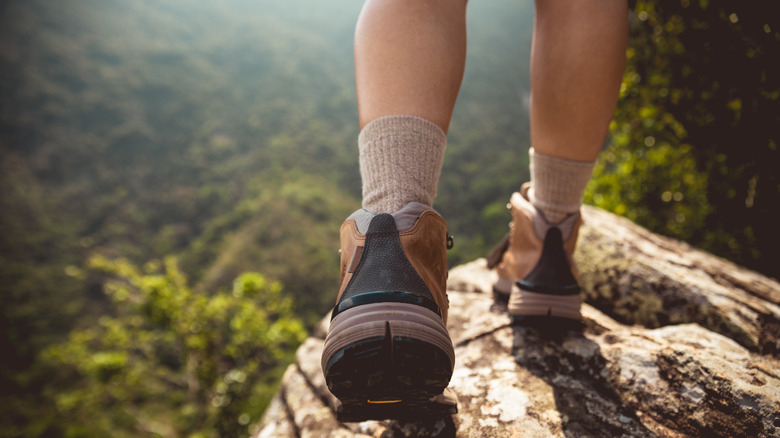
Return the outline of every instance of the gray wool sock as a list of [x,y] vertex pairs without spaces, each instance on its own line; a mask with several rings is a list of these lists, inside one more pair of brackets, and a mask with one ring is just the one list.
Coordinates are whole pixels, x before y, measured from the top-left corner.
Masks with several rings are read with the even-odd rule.
[[557,224],[569,215],[578,212],[582,204],[582,198],[585,188],[589,181],[596,161],[584,162],[568,160],[538,153],[532,147],[529,151],[530,160],[531,187],[528,193],[529,199],[535,208],[541,211],[547,221],[552,224]]
[[358,138],[360,170],[363,184],[363,208],[376,213],[393,213],[410,202],[419,202],[431,207],[435,195],[446,145],[446,134],[435,124],[420,117],[408,115],[394,115],[379,118],[368,123],[362,130]]

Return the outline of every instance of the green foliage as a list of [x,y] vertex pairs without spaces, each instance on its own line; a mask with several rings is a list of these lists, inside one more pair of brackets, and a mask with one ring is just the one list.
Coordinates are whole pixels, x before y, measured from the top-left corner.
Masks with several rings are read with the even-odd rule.
[[[612,211],[654,230],[658,230],[682,239],[689,238],[701,228],[710,209],[705,193],[707,181],[706,175],[698,171],[688,145],[674,147],[665,142],[646,149],[633,149],[622,143],[623,139],[616,139],[610,149],[603,154],[595,171],[600,177],[596,178],[589,184],[585,199],[602,208]],[[637,130],[631,135],[625,135],[629,141],[636,140]]]
[[756,0],[733,2],[635,0],[633,4],[631,35],[627,67],[621,89],[621,98],[611,129],[612,144],[602,158],[586,196],[587,201],[626,216],[654,231],[679,238],[769,275],[780,277],[780,250],[775,215],[780,196],[777,115],[780,111],[780,19],[772,1]]
[[[335,10],[321,17],[301,12],[299,5],[271,2],[194,3],[184,0],[142,2],[65,0],[60,2],[11,0],[0,4],[0,85],[4,100],[0,117],[0,297],[0,342],[10,358],[0,363],[0,434],[46,435],[52,395],[41,391],[50,379],[63,373],[36,359],[42,347],[62,339],[74,325],[90,328],[109,310],[96,279],[75,275],[90,253],[126,258],[137,264],[169,254],[178,254],[195,285],[205,273],[223,273],[195,290],[217,290],[242,272],[260,270],[271,280],[289,281],[288,296],[302,298],[293,305],[309,326],[333,303],[329,288],[336,287],[337,231],[323,232],[326,227],[334,228],[356,206],[360,184],[352,146],[357,132],[351,65],[334,59],[349,60],[351,29],[358,8],[330,3]],[[332,190],[341,197],[311,208],[286,200],[274,206],[274,193],[302,174],[317,197],[338,185],[353,187],[352,192]],[[261,227],[262,247],[272,251],[264,260],[243,255],[228,264],[219,249],[240,247],[241,229],[253,221]],[[262,209],[248,208],[262,193]],[[296,259],[294,274],[282,269]],[[273,211],[273,223],[263,214]]]
[[95,257],[90,260],[90,268],[108,275],[104,288],[114,307],[112,314],[102,316],[95,326],[72,332],[67,341],[47,348],[42,357],[52,366],[71,370],[77,385],[70,385],[54,396],[60,420],[57,426],[65,436],[136,436],[147,434],[158,436],[243,436],[263,411],[283,369],[291,361],[294,348],[306,337],[303,325],[292,313],[292,299],[283,294],[281,285],[255,273],[244,273],[236,279],[231,290],[209,295],[191,291],[174,258],[149,263],[141,270],[126,261]]
[[0,170],[0,274],[0,349],[4,353],[0,365],[0,436],[19,436],[24,431],[30,431],[30,435],[37,436],[41,430],[37,427],[49,414],[40,408],[49,402],[40,389],[50,377],[53,370],[38,366],[37,356],[41,348],[59,339],[63,333],[67,333],[87,302],[84,292],[85,282],[70,275],[82,261],[78,243],[72,241],[73,223],[60,220],[55,210],[57,196],[41,188],[20,162],[19,156],[5,155]]
[[308,326],[315,324],[333,305],[339,281],[338,252],[338,230],[345,217],[359,207],[359,203],[343,191],[317,177],[292,172],[282,176],[262,176],[249,181],[245,199],[230,212],[217,216],[208,222],[200,236],[193,241],[182,257],[183,266],[199,280],[198,287],[209,291],[224,285],[241,272],[260,268],[264,274],[282,282],[296,303],[296,313],[304,319]]

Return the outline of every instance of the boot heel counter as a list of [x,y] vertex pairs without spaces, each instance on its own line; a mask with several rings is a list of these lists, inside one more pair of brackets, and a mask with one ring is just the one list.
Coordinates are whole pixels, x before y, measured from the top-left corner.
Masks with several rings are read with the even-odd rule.
[[580,290],[577,280],[574,276],[572,266],[566,254],[562,234],[558,228],[552,227],[547,232],[545,238],[541,256],[537,264],[528,275],[518,282],[518,286],[523,289],[532,292],[557,295],[569,295],[578,294]]
[[345,310],[360,305],[378,302],[397,302],[417,304],[430,309],[441,316],[442,312],[430,291],[404,252],[394,218],[388,214],[379,214],[372,219],[365,240],[365,244],[351,278],[333,312],[333,317]]

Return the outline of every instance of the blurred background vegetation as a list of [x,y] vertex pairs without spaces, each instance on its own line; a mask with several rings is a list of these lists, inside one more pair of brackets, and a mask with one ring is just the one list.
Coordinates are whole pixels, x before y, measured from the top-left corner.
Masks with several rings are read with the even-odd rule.
[[[352,31],[362,2],[351,0],[278,2],[238,0],[216,2],[87,0],[7,0],[0,3],[0,342],[0,436],[244,436],[256,424],[297,344],[332,305],[337,281],[337,231],[342,219],[361,204],[356,147],[357,126],[352,65]],[[718,2],[703,0],[641,1],[631,1],[631,40],[619,106],[606,150],[586,195],[587,201],[623,215],[659,233],[675,237],[776,278],[780,276],[780,240],[773,217],[780,202],[778,140],[780,84],[780,15],[773,0]],[[528,178],[528,63],[533,7],[531,1],[472,1],[469,5],[469,53],[465,77],[451,129],[436,208],[447,218],[457,246],[449,253],[451,266],[484,255],[506,230],[508,196]]]

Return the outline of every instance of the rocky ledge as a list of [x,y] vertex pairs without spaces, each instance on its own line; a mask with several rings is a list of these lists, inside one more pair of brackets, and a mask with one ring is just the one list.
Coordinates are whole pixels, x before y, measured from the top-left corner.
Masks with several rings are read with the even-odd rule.
[[586,208],[580,243],[576,256],[585,298],[583,332],[541,333],[533,329],[512,326],[504,308],[494,303],[490,292],[493,278],[483,258],[451,270],[448,284],[450,303],[449,329],[456,347],[456,366],[450,387],[459,397],[459,414],[426,422],[374,421],[340,424],[335,418],[336,399],[327,391],[319,364],[327,318],[298,351],[296,363],[287,369],[280,389],[258,427],[255,437],[447,436],[470,437],[589,437],[620,436],[643,437],[725,436],[780,437],[780,283],[670,239],[655,235],[621,218],[594,208]]

